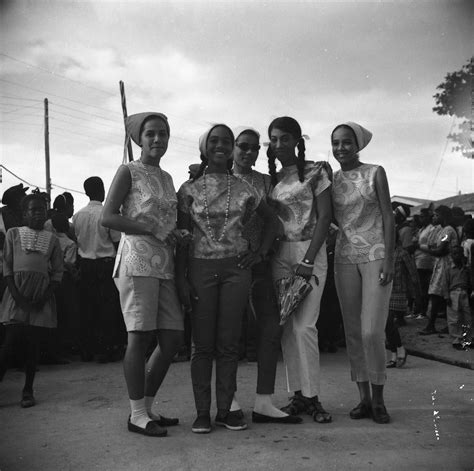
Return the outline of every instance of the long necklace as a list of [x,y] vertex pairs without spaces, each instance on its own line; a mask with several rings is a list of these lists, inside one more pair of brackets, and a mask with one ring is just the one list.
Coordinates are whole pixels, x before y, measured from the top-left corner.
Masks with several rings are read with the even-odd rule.
[[211,238],[214,242],[219,242],[223,239],[226,229],[228,222],[229,216],[231,188],[231,183],[230,174],[227,170],[227,194],[226,203],[225,218],[223,227],[220,236],[216,239],[210,223],[209,210],[207,192],[207,177],[206,170],[204,170],[203,177],[204,207],[206,218],[207,227],[209,234]]

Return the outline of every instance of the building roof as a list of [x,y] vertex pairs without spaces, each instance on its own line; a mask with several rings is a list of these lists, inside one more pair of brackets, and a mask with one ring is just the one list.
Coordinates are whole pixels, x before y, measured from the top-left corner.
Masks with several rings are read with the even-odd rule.
[[[453,196],[432,202],[435,207],[440,205],[444,205],[450,207],[461,207],[466,214],[474,214],[474,193],[470,193],[466,194],[461,194]],[[419,213],[420,209],[429,207],[432,201],[427,201],[411,209],[411,214],[415,214]]]
[[391,202],[394,203],[398,203],[407,205],[411,207],[416,206],[423,205],[421,204],[428,203],[428,204],[432,201],[426,199],[403,196],[402,196],[395,195],[391,197]]

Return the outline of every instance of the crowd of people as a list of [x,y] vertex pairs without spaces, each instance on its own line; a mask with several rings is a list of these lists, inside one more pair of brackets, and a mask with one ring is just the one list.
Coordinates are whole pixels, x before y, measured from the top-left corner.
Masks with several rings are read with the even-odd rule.
[[[140,158],[119,167],[106,197],[103,181],[94,175],[83,182],[90,204],[75,213],[72,195],[66,192],[55,199],[50,211],[46,194],[17,185],[3,193],[0,223],[2,255],[0,381],[7,370],[21,340],[25,377],[21,407],[35,406],[34,379],[41,354],[60,362],[66,353],[77,353],[83,361],[122,361],[130,405],[127,430],[149,436],[166,436],[168,427],[178,424],[180,419],[165,417],[152,408],[172,361],[182,355],[191,360],[191,378],[196,410],[193,433],[211,433],[211,376],[215,364],[216,425],[235,431],[248,428],[237,398],[237,362],[244,356],[258,364],[253,423],[298,424],[303,413],[322,425],[333,420],[321,401],[320,351],[334,352],[343,345],[347,350],[352,381],[356,383],[360,401],[349,413],[352,419],[370,418],[381,425],[391,421],[384,400],[386,368],[403,367],[408,357],[398,329],[410,317],[426,318],[426,325],[419,335],[435,334],[437,317],[445,315],[453,347],[460,350],[471,346],[472,245],[474,241],[474,221],[456,208],[441,206],[411,216],[409,206],[392,204],[384,167],[360,162],[359,153],[371,142],[372,133],[354,121],[336,125],[328,138],[340,169],[334,172],[328,163],[306,160],[305,136],[297,120],[287,116],[274,119],[268,127],[268,175],[253,170],[261,148],[261,135],[256,129],[246,126],[233,130],[224,123],[212,125],[199,139],[200,164],[189,166],[190,178],[176,190],[171,177],[161,166],[172,136],[167,116],[153,111],[126,117],[127,136],[142,148]],[[292,315],[281,326],[276,282],[297,275],[311,287]],[[281,408],[273,403],[277,361],[282,354],[291,401]]]

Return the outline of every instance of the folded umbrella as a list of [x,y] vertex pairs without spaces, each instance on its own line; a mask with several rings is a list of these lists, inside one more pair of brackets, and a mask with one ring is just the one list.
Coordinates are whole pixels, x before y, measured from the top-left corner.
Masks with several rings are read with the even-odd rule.
[[[277,296],[280,314],[280,325],[284,325],[288,319],[297,309],[300,304],[306,297],[313,288],[311,284],[303,277],[299,275],[294,275],[292,276],[285,277],[276,281]],[[316,282],[318,281],[315,276]]]

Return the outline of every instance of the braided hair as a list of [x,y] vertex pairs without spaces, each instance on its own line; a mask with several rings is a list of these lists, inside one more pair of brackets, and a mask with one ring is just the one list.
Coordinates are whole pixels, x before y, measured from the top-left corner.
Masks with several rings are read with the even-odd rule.
[[[300,125],[295,119],[287,116],[275,118],[268,127],[268,136],[271,137],[271,131],[275,128],[288,133],[292,135],[293,138],[297,140],[297,162],[296,164],[300,183],[304,181],[304,172],[306,163],[305,158],[305,144]],[[275,156],[270,144],[267,150],[269,173],[274,187],[277,183]]]

